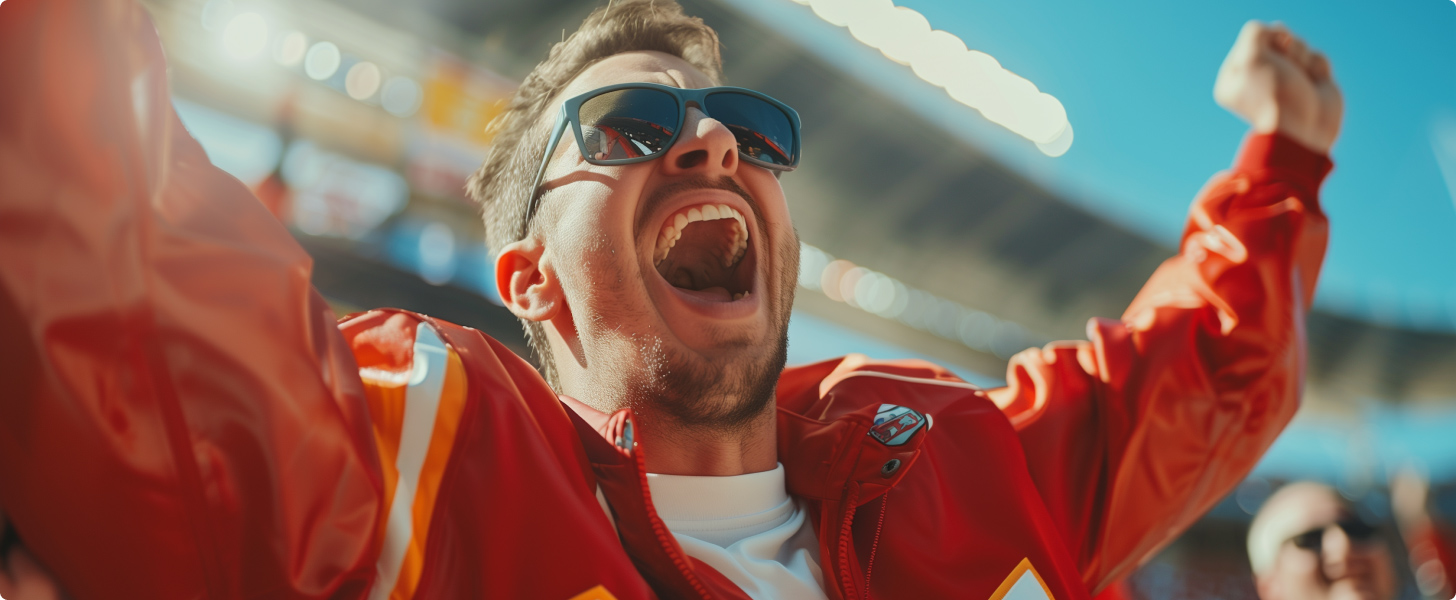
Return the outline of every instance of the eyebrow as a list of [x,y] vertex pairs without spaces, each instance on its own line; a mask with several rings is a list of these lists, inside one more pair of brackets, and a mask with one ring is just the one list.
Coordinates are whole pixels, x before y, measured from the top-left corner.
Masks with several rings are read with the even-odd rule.
[[682,84],[663,71],[653,71],[651,76],[643,78],[639,83],[653,83],[681,89],[683,88]]

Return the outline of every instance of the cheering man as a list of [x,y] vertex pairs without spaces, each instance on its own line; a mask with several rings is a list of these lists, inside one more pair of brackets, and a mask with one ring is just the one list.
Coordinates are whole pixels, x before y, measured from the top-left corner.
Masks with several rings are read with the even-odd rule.
[[0,342],[7,395],[0,403],[0,501],[31,577],[40,563],[74,597],[200,598],[1086,598],[1171,540],[1241,479],[1298,407],[1304,360],[1303,324],[1324,252],[1328,225],[1316,201],[1343,109],[1326,61],[1281,27],[1247,24],[1217,78],[1215,98],[1254,127],[1230,172],[1217,176],[1195,202],[1178,253],[1157,270],[1120,320],[1093,319],[1086,341],[1059,342],[1015,356],[1002,389],[980,390],[923,361],[878,362],[855,356],[785,370],[785,348],[800,247],[778,177],[800,162],[798,114],[763,93],[722,86],[716,33],[668,1],[628,0],[599,9],[526,78],[500,120],[486,161],[467,188],[482,205],[501,298],[525,325],[542,374],[480,332],[394,309],[335,318],[309,286],[309,259],[241,184],[212,167],[171,111],[160,49],[143,11],[126,0],[13,0],[0,11]]

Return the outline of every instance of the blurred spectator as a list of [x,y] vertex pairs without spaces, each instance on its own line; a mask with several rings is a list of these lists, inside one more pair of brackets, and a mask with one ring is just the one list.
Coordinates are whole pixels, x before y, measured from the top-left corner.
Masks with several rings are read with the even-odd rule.
[[1348,502],[1329,486],[1312,482],[1297,482],[1281,488],[1266,501],[1251,524],[1247,539],[1248,553],[1261,600],[1336,600],[1353,599],[1390,600],[1396,597],[1398,586],[1388,535],[1359,517]]
[[1391,479],[1392,509],[1409,553],[1409,560],[1418,587],[1423,597],[1444,600],[1456,597],[1456,587],[1451,580],[1456,571],[1456,529],[1437,518],[1431,508],[1429,482],[1425,476],[1412,469],[1405,469]]

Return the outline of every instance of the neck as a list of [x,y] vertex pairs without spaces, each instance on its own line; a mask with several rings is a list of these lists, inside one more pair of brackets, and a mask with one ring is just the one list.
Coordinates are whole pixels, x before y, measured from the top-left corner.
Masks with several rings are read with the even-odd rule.
[[703,426],[685,426],[670,417],[651,411],[634,412],[639,430],[638,442],[648,472],[674,475],[729,476],[768,471],[777,466],[776,405],[769,403],[761,414],[741,425],[726,429]]

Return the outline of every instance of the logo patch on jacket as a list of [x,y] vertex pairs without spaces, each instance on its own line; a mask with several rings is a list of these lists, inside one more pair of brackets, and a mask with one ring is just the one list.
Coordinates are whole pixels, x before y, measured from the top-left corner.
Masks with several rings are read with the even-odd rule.
[[882,404],[877,411],[874,422],[868,434],[887,446],[896,446],[903,445],[918,431],[926,425],[926,418],[923,414],[908,408],[891,404]]
[[1048,587],[1031,564],[1028,558],[1024,558],[1012,571],[998,588],[991,596],[989,600],[1055,600]]

